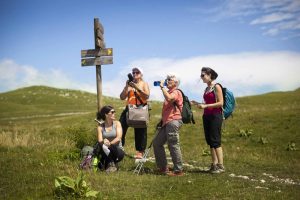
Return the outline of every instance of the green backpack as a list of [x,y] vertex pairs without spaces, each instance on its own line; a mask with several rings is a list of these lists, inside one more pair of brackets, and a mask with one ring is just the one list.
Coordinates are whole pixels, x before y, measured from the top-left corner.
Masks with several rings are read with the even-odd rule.
[[[193,113],[192,111],[190,102],[187,96],[185,96],[183,92],[181,91],[183,90],[177,89],[178,90],[181,92],[183,99],[183,105],[181,114],[183,123],[186,124],[192,123],[195,124],[195,119],[194,121]],[[174,101],[174,106],[179,108],[179,107]]]

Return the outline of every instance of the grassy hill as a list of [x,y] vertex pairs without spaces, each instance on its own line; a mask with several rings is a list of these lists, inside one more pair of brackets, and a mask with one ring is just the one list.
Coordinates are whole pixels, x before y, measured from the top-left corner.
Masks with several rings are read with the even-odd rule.
[[[210,163],[210,158],[207,154],[208,148],[204,140],[201,116],[201,110],[195,110],[196,125],[184,125],[181,130],[180,136],[182,152],[185,165],[186,177],[168,177],[156,175],[153,171],[156,165],[149,161],[145,165],[148,172],[140,176],[135,175],[131,172],[135,168],[134,160],[127,156],[122,162],[120,171],[114,174],[107,174],[103,172],[84,172],[87,181],[93,189],[100,191],[97,199],[245,199],[298,199],[300,195],[300,104],[300,89],[289,92],[275,92],[262,95],[245,97],[236,99],[238,105],[233,118],[226,120],[222,138],[225,158],[226,174],[214,175],[202,172]],[[96,113],[96,95],[82,91],[57,89],[43,86],[34,86],[0,94],[0,195],[0,199],[53,199],[54,179],[58,176],[68,176],[76,179],[79,172],[78,165],[80,161],[79,154],[81,147],[87,144],[93,145],[96,140],[95,124],[93,120]],[[148,132],[148,144],[153,137],[155,125],[160,118],[161,102],[152,102],[151,120]],[[104,97],[104,104],[109,104],[115,107],[119,116],[124,106],[124,102],[114,98]],[[134,145],[133,132],[130,128],[127,134],[126,153],[130,155],[134,154]]]

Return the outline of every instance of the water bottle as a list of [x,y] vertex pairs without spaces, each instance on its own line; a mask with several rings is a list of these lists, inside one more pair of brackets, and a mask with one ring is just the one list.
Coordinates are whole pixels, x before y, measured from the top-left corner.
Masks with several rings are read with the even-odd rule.
[[153,85],[154,83],[154,86],[160,86],[160,81],[154,81]]
[[[160,86],[161,81],[155,81],[153,82],[154,86]],[[163,85],[163,86],[167,86],[167,81],[165,81]]]
[[99,161],[97,157],[94,157],[92,160],[92,169],[95,173],[98,169],[98,163]]

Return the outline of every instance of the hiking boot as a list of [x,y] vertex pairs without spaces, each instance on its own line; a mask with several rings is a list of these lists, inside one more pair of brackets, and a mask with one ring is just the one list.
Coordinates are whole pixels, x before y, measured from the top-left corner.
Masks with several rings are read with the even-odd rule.
[[107,173],[113,172],[117,171],[117,167],[116,167],[114,162],[110,162],[108,165],[107,169],[106,170]]
[[219,173],[221,173],[225,172],[225,168],[223,164],[218,163],[217,166]]
[[169,176],[184,176],[184,172],[182,171],[173,171],[175,172],[170,172],[166,174]]

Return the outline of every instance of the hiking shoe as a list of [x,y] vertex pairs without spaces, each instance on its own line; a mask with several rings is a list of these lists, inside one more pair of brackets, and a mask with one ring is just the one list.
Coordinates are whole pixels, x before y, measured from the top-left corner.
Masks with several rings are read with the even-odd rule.
[[184,176],[184,172],[182,171],[173,171],[175,172],[170,172],[166,174],[169,176]]
[[108,165],[107,169],[106,170],[107,173],[113,172],[117,171],[117,167],[116,167],[114,162],[110,162]]
[[215,174],[217,174],[225,172],[225,167],[223,166],[224,165],[219,163],[215,165],[213,163],[211,166],[210,173]]
[[217,166],[219,173],[221,173],[225,172],[225,168],[223,164],[218,163]]
[[217,165],[212,163],[210,168],[209,171],[210,173],[215,174],[220,173],[220,171],[218,169]]
[[208,170],[209,172],[214,170],[215,168],[215,164],[211,163],[211,164]]
[[136,159],[142,159],[143,157],[143,152],[139,151],[137,151],[135,156],[133,157]]
[[165,168],[159,168],[157,171],[157,173],[163,175],[168,175],[166,174],[170,173],[170,171],[168,167],[163,167]]

